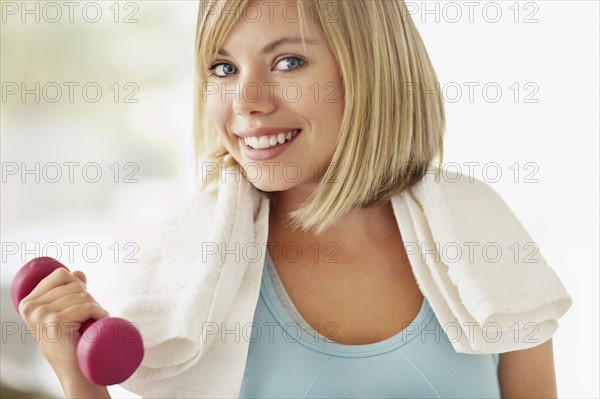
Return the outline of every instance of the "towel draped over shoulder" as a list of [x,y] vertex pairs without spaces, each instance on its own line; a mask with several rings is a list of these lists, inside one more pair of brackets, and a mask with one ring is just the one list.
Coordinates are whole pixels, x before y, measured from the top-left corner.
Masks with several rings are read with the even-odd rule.
[[[140,262],[126,271],[127,290],[122,316],[137,325],[144,339],[145,353],[142,365],[122,386],[145,397],[238,397],[244,371],[254,313],[257,304],[268,235],[269,198],[254,187],[240,174],[227,173],[220,180],[218,190],[199,194],[167,217]],[[483,182],[468,176],[445,171],[439,180],[429,175],[411,188],[393,196],[392,206],[417,283],[449,337],[456,352],[473,354],[500,353],[534,347],[550,339],[558,327],[558,321],[572,305],[572,300],[559,278],[540,253],[532,238],[499,195]]]

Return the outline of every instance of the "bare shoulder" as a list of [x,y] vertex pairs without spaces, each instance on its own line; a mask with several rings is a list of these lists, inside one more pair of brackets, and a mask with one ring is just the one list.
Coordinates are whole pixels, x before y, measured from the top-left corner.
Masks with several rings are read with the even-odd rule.
[[532,348],[504,353],[500,353],[500,359],[498,373],[502,398],[557,398],[556,378],[555,375],[552,339]]

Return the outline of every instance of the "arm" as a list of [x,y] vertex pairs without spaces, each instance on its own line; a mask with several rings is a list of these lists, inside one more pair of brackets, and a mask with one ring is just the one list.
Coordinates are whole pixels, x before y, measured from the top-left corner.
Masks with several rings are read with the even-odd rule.
[[553,354],[552,339],[551,339],[535,347],[511,352],[501,353],[498,372],[502,398],[557,398],[557,392]]
[[73,379],[67,382],[61,381],[61,384],[67,398],[77,398],[106,399],[110,399],[111,397],[106,387],[96,385],[86,380],[82,375],[78,380]]

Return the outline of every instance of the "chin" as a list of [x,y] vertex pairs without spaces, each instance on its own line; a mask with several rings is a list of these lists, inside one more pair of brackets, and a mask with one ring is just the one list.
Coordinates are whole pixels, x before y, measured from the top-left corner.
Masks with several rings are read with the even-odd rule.
[[250,181],[251,184],[258,189],[264,192],[275,192],[288,190],[295,185],[292,183],[281,180],[274,180],[270,181],[267,179],[259,179],[255,181],[251,180]]

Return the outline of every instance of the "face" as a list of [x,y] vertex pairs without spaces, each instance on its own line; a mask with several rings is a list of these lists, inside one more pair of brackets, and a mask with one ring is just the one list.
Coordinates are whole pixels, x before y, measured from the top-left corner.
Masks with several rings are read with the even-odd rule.
[[259,189],[267,192],[293,190],[309,193],[315,188],[323,172],[331,160],[335,148],[343,111],[342,81],[338,65],[323,36],[309,14],[305,18],[309,29],[304,29],[305,47],[301,41],[300,20],[296,21],[295,7],[284,7],[287,2],[281,1],[269,7],[258,1],[235,25],[211,65],[206,101],[207,116],[214,125],[228,151],[245,170],[249,181]]

